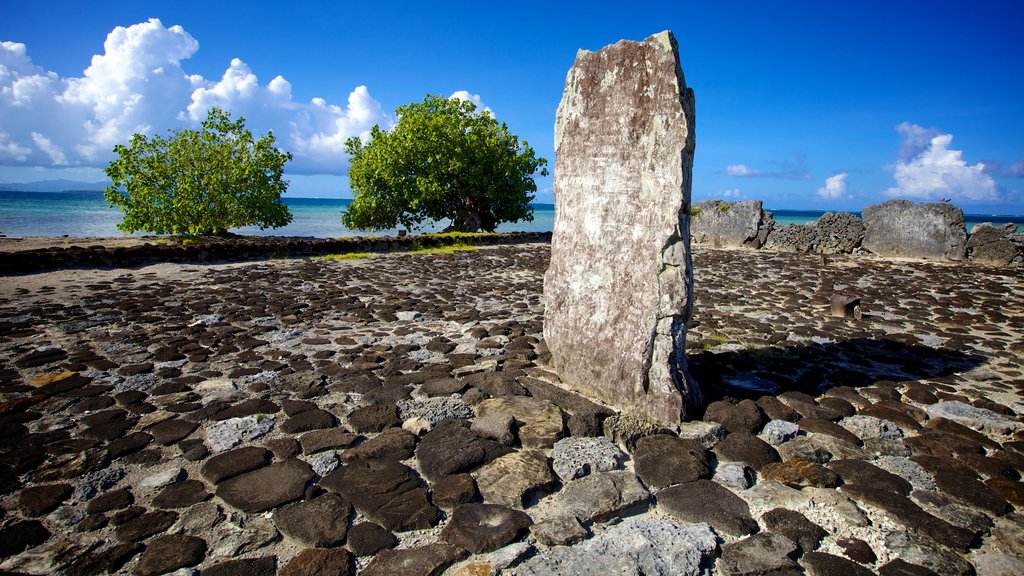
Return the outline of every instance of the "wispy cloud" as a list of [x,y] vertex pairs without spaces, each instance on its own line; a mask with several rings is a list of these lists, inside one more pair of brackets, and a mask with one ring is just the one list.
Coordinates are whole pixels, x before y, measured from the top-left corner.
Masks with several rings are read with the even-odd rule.
[[945,134],[933,128],[926,128],[905,122],[895,128],[903,136],[900,157],[895,166],[894,177],[897,185],[884,191],[887,196],[926,200],[936,200],[942,198],[964,201],[997,201],[1001,198],[995,182],[987,172],[983,163],[969,164],[963,159],[963,151],[949,148],[954,137],[950,134]]
[[1024,161],[1016,161],[1004,167],[1000,162],[988,160],[981,161],[985,173],[996,177],[1011,178],[1024,178]]
[[321,97],[302,102],[293,100],[291,84],[279,74],[264,84],[242,59],[233,59],[219,80],[188,73],[184,65],[199,50],[199,42],[180,26],[165,27],[158,18],[127,27],[117,27],[108,34],[102,54],[95,55],[81,76],[63,78],[34,64],[24,43],[0,42],[0,117],[4,118],[0,138],[0,164],[27,166],[104,166],[112,157],[113,145],[127,142],[133,132],[161,133],[168,128],[195,127],[213,105],[224,108],[236,116],[245,116],[254,134],[273,130],[280,147],[295,154],[288,167],[290,172],[340,174],[346,170],[343,149],[344,141],[353,136],[364,136],[375,123],[389,128],[394,122],[363,85],[352,89],[345,103],[336,105]]
[[729,176],[738,177],[751,177],[770,178],[790,180],[801,180],[808,181],[813,178],[806,166],[806,157],[802,154],[797,154],[792,162],[782,162],[778,170],[771,170],[767,171],[753,168],[745,164],[733,164],[729,165],[724,169],[724,173]]
[[839,173],[827,178],[824,186],[818,189],[817,193],[819,197],[832,200],[846,198],[847,194],[846,180],[848,173]]

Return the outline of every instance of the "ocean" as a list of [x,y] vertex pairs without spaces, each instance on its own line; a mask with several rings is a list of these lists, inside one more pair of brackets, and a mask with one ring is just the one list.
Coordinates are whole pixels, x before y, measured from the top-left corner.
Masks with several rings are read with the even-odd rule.
[[[0,191],[0,236],[12,237],[31,236],[62,237],[116,237],[125,235],[116,228],[123,213],[108,205],[101,192],[66,192],[56,193]],[[239,234],[329,238],[358,235],[375,235],[396,234],[397,230],[371,232],[347,229],[340,223],[340,213],[352,200],[346,199],[287,198],[283,199],[293,216],[292,223],[282,228],[262,230],[255,227],[245,227],[231,230]],[[528,222],[506,223],[498,227],[498,231],[552,231],[554,222],[554,206],[550,204],[534,204],[534,221]],[[779,224],[799,224],[813,222],[825,212],[818,211],[770,210]],[[1011,222],[1016,223],[1019,231],[1024,231],[1024,216],[1003,216],[965,215],[967,230],[982,222],[1004,223]],[[442,231],[446,222],[423,226],[422,232]]]

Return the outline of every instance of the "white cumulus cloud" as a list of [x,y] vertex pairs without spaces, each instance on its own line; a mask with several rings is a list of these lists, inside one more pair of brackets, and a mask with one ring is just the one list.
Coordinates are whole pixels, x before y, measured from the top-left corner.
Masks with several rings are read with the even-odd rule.
[[949,148],[954,136],[904,122],[896,128],[904,138],[900,159],[896,163],[894,174],[896,185],[884,191],[889,196],[925,200],[935,200],[946,198],[956,201],[998,201],[1000,197],[995,181],[987,174],[983,163],[969,164],[963,159],[963,152]]
[[742,177],[755,175],[756,172],[744,164],[733,164],[725,167],[725,174],[731,176]]
[[826,178],[825,186],[818,189],[817,193],[819,197],[827,199],[840,199],[846,197],[846,183],[847,173],[840,173]]
[[390,128],[394,123],[363,85],[351,91],[344,105],[333,104],[323,97],[300,103],[293,99],[291,84],[279,74],[264,85],[243,60],[233,58],[221,78],[212,80],[187,72],[183,64],[199,50],[199,42],[180,26],[165,27],[158,18],[126,27],[117,27],[107,35],[102,54],[95,55],[80,77],[63,78],[34,64],[24,43],[0,42],[0,129],[0,164],[31,166],[103,166],[113,158],[113,145],[127,142],[133,132],[162,133],[169,128],[196,127],[214,105],[247,119],[247,126],[258,135],[272,129],[281,148],[295,155],[288,172],[341,174],[346,169],[343,142],[352,136],[365,136],[375,123]]
[[473,94],[466,90],[459,90],[450,95],[448,99],[456,99],[468,101],[473,103],[478,111],[484,112],[494,116],[494,113],[492,109],[484,104],[480,95],[478,94]]

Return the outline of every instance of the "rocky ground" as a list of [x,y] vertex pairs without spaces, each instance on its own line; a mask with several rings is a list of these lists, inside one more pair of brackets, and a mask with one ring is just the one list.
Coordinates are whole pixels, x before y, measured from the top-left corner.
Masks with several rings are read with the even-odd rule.
[[[223,265],[159,265],[138,269],[65,271],[0,278],[0,569],[14,573],[261,574],[799,574],[1024,574],[1024,424],[1024,271],[856,258],[700,249],[694,256],[698,301],[688,343],[692,373],[707,395],[707,409],[676,432],[650,429],[555,387],[542,337],[542,279],[548,257],[547,245],[517,245],[438,255],[389,255],[357,260],[303,259]],[[862,297],[861,320],[828,317],[830,295],[836,291]]]

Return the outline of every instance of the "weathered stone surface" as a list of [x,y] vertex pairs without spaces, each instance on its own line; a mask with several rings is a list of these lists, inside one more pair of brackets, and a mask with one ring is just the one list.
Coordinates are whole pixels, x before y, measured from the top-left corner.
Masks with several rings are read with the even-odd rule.
[[758,472],[766,464],[780,460],[778,452],[767,443],[759,438],[745,432],[735,432],[730,434],[714,447],[714,451],[720,461],[745,463]]
[[479,495],[474,478],[469,474],[464,473],[448,476],[433,484],[433,495],[432,500],[435,505],[444,508],[453,508],[458,505],[476,501]]
[[556,516],[531,525],[531,534],[541,543],[548,546],[564,546],[574,544],[586,538],[588,532],[573,515]]
[[357,556],[370,556],[382,550],[394,547],[397,542],[395,535],[378,524],[371,522],[362,522],[353,526],[348,532],[347,537],[346,548]]
[[784,252],[806,253],[817,252],[820,240],[818,235],[819,231],[815,224],[790,224],[780,225],[776,223],[770,229],[765,242],[766,249]]
[[908,200],[891,200],[882,204],[869,206],[863,209],[864,237],[862,248],[879,256],[958,261],[965,259],[967,238],[962,210],[948,203],[919,204]]
[[384,550],[378,553],[370,563],[360,572],[360,576],[432,576],[440,574],[448,567],[464,556],[465,552],[458,547],[442,543],[436,543],[419,547],[396,550]]
[[331,549],[309,548],[301,552],[281,568],[279,572],[280,576],[351,576],[356,573],[351,554],[346,550],[341,548]]
[[464,504],[455,508],[451,517],[441,533],[441,539],[448,543],[462,548],[475,554],[490,552],[498,549],[512,541],[524,530],[532,524],[531,518],[523,512],[495,504]]
[[271,454],[269,450],[259,447],[251,446],[232,450],[218,454],[208,459],[201,468],[201,473],[206,479],[215,484],[232,477],[260,468],[269,464]]
[[205,568],[202,572],[203,576],[275,576],[276,572],[276,556],[265,556],[265,557],[246,559],[224,561]]
[[767,420],[761,409],[751,400],[747,399],[736,404],[723,400],[712,403],[705,409],[704,420],[718,422],[729,432],[742,431],[755,434],[763,427]]
[[260,512],[298,499],[303,496],[306,484],[315,476],[307,463],[294,459],[290,459],[231,478],[219,484],[216,491],[217,495],[230,505],[246,512]]
[[[558,439],[562,437],[564,430],[563,418],[560,409],[549,401],[525,396],[506,396],[481,401],[476,407],[477,418],[485,420],[504,414],[511,415],[518,425],[518,437],[524,448],[551,448]],[[501,442],[499,438],[490,438]]]
[[664,434],[658,434],[642,438],[638,441],[633,455],[636,474],[651,488],[663,488],[676,484],[685,483],[710,476],[711,470],[708,455],[697,441]]
[[708,522],[718,531],[735,536],[744,536],[758,531],[758,526],[751,516],[747,503],[723,486],[708,480],[699,480],[686,484],[673,486],[659,492],[656,496],[658,507],[665,510],[673,516],[688,522]]
[[718,547],[717,536],[706,523],[683,525],[662,519],[636,519],[627,521],[610,529],[604,534],[568,547],[561,547],[533,557],[514,569],[519,576],[613,576],[625,574],[643,574],[649,576],[691,575],[706,573],[701,567],[709,561]]
[[40,516],[53,510],[72,495],[72,487],[67,484],[51,484],[26,488],[21,491],[18,502],[18,508],[24,516],[31,518]]
[[969,428],[995,434],[1007,434],[1021,427],[1020,423],[990,410],[980,408],[958,401],[943,401],[930,405],[925,409],[931,418],[941,417],[957,422]]
[[763,532],[722,546],[722,555],[716,566],[717,570],[726,575],[731,576],[762,574],[772,574],[796,568],[796,563],[793,559],[796,555],[797,549],[796,544],[783,535],[770,532]]
[[413,456],[417,439],[416,435],[404,429],[395,427],[386,429],[375,437],[347,450],[342,453],[340,458],[342,462],[351,462],[356,460],[377,459],[385,459],[404,460]]
[[851,560],[842,557],[820,552],[811,552],[804,555],[801,562],[810,576],[829,576],[841,574],[851,576],[872,576],[873,572]]
[[826,488],[833,488],[839,485],[841,479],[836,473],[820,464],[799,458],[795,458],[781,462],[768,463],[760,469],[759,473],[762,478],[778,481],[791,487],[798,489],[807,486],[812,486]]
[[123,542],[141,541],[155,534],[161,533],[174,524],[178,517],[177,513],[168,511],[156,510],[139,515],[117,527],[115,536]]
[[763,245],[771,223],[771,216],[764,212],[761,201],[755,200],[736,202],[726,202],[719,200],[708,200],[694,203],[691,213],[691,239],[692,243],[725,248],[750,247],[757,249]]
[[198,480],[192,479],[169,485],[153,498],[153,505],[160,508],[184,508],[208,499],[211,495],[207,491],[204,483]]
[[537,450],[521,450],[503,456],[483,466],[473,474],[480,493],[486,501],[496,503],[515,508],[521,508],[524,504],[524,499],[534,492],[551,485],[555,480],[544,452]]
[[440,518],[440,510],[428,501],[426,490],[420,486],[420,480],[412,469],[396,461],[390,460],[357,461],[337,469],[321,480],[320,486],[339,494],[348,500],[357,510],[368,518],[391,530],[404,531],[429,528],[437,524]]
[[547,497],[529,510],[534,518],[540,520],[569,516],[573,516],[584,525],[645,511],[649,506],[650,494],[631,472],[624,470],[607,472],[598,472],[567,483],[561,490]]
[[499,443],[478,437],[462,423],[458,421],[448,421],[440,424],[421,438],[415,452],[422,473],[429,479],[435,481],[452,474],[469,471],[502,455],[509,453],[512,449]]
[[544,336],[560,378],[569,388],[622,410],[674,428],[687,408],[700,403],[699,389],[686,372],[685,334],[692,307],[689,215],[692,162],[695,143],[693,93],[685,84],[674,37],[666,30],[639,43],[622,41],[596,52],[580,51],[567,79],[555,126],[556,157],[555,176],[556,220],[544,290],[545,307]]
[[348,529],[348,519],[351,513],[351,505],[340,496],[330,493],[325,493],[313,499],[290,504],[280,508],[273,514],[273,522],[282,533],[306,546],[321,548],[332,547],[344,542]]
[[818,219],[816,224],[818,233],[818,252],[824,254],[846,254],[850,253],[861,244],[864,234],[864,225],[860,218],[853,214],[827,212]]
[[778,533],[788,538],[800,548],[802,552],[809,552],[815,550],[827,534],[825,530],[805,517],[801,513],[783,508],[775,508],[762,515],[761,520],[767,530]]
[[1016,226],[998,228],[987,222],[973,226],[966,245],[967,257],[973,262],[996,266],[1005,266],[1011,263],[1018,255],[1018,247],[1009,239],[1008,234],[1016,230]]
[[563,482],[567,482],[594,472],[615,470],[622,467],[626,455],[606,437],[569,437],[556,442],[552,451],[552,468]]
[[153,576],[173,571],[183,567],[194,566],[202,562],[206,555],[207,543],[200,538],[182,535],[173,534],[160,536],[148,542],[144,551],[135,569],[135,573],[141,576]]

